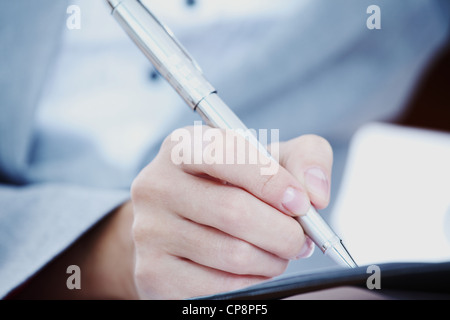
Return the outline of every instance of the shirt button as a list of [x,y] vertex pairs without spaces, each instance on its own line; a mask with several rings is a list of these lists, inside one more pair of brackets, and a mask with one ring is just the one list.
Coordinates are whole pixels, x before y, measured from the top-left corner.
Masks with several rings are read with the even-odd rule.
[[196,0],[186,0],[187,7],[188,6],[194,6],[196,4]]
[[160,77],[160,76],[159,72],[155,69],[151,69],[149,73],[149,78],[153,81],[157,81]]

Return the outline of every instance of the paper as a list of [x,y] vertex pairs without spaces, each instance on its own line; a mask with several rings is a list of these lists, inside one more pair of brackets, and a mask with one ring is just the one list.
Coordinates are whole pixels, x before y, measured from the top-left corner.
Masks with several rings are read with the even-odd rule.
[[450,260],[450,134],[376,123],[365,126],[359,130],[352,141],[346,169],[338,197],[333,210],[331,224],[343,240],[346,246],[359,265],[373,264],[387,262],[434,262]]

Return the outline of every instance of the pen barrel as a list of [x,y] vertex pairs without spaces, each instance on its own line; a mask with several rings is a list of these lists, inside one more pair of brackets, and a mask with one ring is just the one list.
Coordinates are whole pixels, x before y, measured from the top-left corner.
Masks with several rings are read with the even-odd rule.
[[181,45],[175,38],[169,29],[162,24],[141,2],[134,0],[107,0],[112,8],[112,14],[125,31],[151,62],[158,71],[171,85],[192,109],[195,109],[199,102],[212,93],[216,91],[214,87],[205,79],[202,72],[195,62]]
[[212,93],[206,97],[198,104],[194,110],[201,116],[205,123],[212,127],[236,131],[234,132],[239,133],[260,152],[260,153],[273,161],[276,161],[267,150],[266,146],[261,143],[253,133],[228,106],[219,96],[217,93]]
[[312,205],[307,213],[307,214],[303,216],[297,217],[297,221],[299,222],[302,227],[304,231],[311,239],[324,253],[330,248],[340,243],[341,241],[340,239],[319,214]]

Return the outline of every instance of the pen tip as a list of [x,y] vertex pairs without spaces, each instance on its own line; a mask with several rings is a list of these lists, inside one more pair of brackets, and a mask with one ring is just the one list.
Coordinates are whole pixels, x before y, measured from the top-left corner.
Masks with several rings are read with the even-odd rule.
[[334,261],[340,265],[349,268],[357,268],[358,266],[341,241],[341,242],[328,249],[325,253],[328,256]]

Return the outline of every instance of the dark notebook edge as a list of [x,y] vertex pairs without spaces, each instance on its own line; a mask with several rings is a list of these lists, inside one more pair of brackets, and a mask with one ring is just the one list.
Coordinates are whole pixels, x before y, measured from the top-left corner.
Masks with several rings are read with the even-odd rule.
[[[294,295],[343,286],[355,286],[367,288],[367,282],[372,273],[368,270],[369,264],[352,269],[333,269],[307,274],[295,274],[284,277],[263,282],[259,284],[237,290],[212,295],[193,298],[193,300],[252,300],[283,299]],[[382,289],[395,290],[409,290],[444,293],[450,293],[450,262],[430,263],[385,263],[376,265],[379,269]]]

